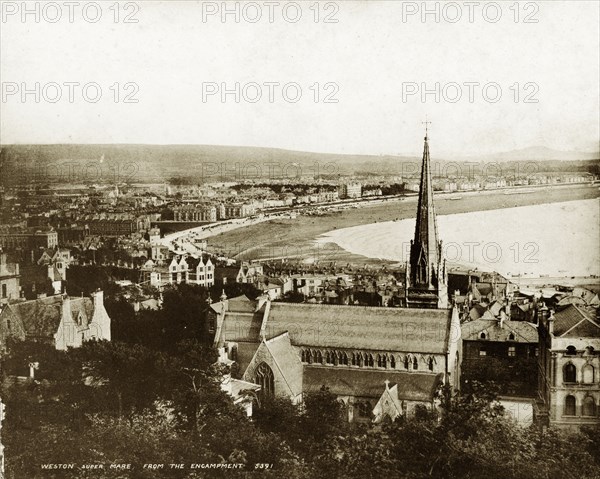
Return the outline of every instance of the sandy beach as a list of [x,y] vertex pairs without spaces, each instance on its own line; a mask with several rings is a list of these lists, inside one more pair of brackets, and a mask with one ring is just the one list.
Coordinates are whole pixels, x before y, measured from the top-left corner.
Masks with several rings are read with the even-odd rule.
[[[394,261],[385,261],[349,253],[332,243],[315,243],[318,237],[333,230],[355,226],[415,217],[416,209],[416,197],[403,199],[396,199],[355,209],[349,209],[320,216],[300,216],[294,219],[280,219],[242,228],[217,235],[209,239],[209,250],[224,253],[231,257],[247,260],[251,259],[276,260],[283,258],[310,259],[316,257],[323,262],[329,262],[365,264],[394,264]],[[478,193],[463,193],[460,200],[454,199],[459,195],[436,194],[435,199],[436,214],[445,215],[569,201],[600,198],[600,191],[597,185],[582,186],[543,188],[516,194],[507,194],[502,190],[489,191]]]

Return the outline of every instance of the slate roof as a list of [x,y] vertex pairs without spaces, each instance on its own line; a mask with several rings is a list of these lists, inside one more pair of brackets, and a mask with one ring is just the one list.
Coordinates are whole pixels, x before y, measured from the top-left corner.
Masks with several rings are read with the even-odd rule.
[[564,309],[554,314],[554,337],[600,337],[600,325],[596,321],[592,311],[576,305],[572,304]]
[[508,338],[511,332],[515,335],[515,339],[509,341],[523,343],[538,343],[538,335],[537,328],[528,322],[504,320],[501,328],[498,320],[491,320],[479,319],[461,324],[462,340],[480,341],[480,332],[486,331],[487,335],[487,341],[499,341],[504,342],[509,340]]
[[442,379],[443,374],[429,374],[386,371],[381,371],[369,369],[360,369],[336,367],[304,366],[303,388],[305,392],[318,392],[324,384],[328,387],[331,393],[342,396],[370,397],[379,399],[385,390],[385,380],[395,383],[398,389],[398,398],[403,400],[430,401]]
[[452,310],[416,309],[332,305],[276,303],[271,304],[265,331],[267,339],[277,336],[288,331],[292,344],[320,347],[332,347],[368,350],[439,353],[447,353]]

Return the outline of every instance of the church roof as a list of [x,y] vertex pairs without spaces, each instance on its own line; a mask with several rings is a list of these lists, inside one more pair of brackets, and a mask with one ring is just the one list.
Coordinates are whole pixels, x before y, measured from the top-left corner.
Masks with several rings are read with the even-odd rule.
[[334,305],[279,303],[271,303],[265,330],[267,340],[288,331],[292,344],[320,347],[331,347],[370,350],[438,353],[442,354],[448,351],[450,332],[451,310],[389,308]]
[[441,375],[377,370],[334,367],[310,366],[304,366],[303,388],[305,392],[318,392],[324,384],[334,395],[380,398],[385,388],[385,380],[397,384],[398,392],[398,398],[404,400],[427,401],[432,400],[434,394],[441,381]]

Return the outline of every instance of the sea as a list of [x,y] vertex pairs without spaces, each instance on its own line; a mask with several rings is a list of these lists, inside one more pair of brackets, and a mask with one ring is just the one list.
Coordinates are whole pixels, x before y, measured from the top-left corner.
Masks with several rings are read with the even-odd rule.
[[[442,240],[442,250],[447,263],[485,271],[496,271],[506,276],[540,277],[544,276],[563,277],[600,275],[600,199],[591,199],[437,216],[438,238]],[[356,226],[332,231],[322,235],[317,240],[317,244],[334,243],[348,252],[371,258],[401,262],[407,260],[410,249],[410,242],[414,235],[415,218]]]

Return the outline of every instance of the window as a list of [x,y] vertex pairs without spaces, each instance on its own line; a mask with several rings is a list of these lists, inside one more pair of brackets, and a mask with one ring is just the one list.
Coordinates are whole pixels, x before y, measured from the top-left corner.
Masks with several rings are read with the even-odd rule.
[[583,410],[582,412],[584,416],[595,416],[596,414],[596,405],[593,397],[589,396],[588,396],[584,399],[583,404]]
[[570,416],[575,416],[576,414],[576,400],[574,396],[568,395],[565,399],[565,410],[564,414]]
[[350,364],[349,363],[348,355],[344,352],[342,353],[340,353],[339,360],[340,364],[346,365]]
[[311,350],[308,350],[305,357],[307,363],[312,364],[313,362],[313,354]]
[[321,364],[323,363],[323,359],[322,354],[320,351],[317,351],[316,354],[316,362]]
[[371,354],[367,354],[365,357],[365,366],[369,367],[373,367],[374,365],[374,359],[372,355]]
[[274,395],[274,377],[273,373],[271,369],[267,364],[263,362],[258,367],[256,371],[255,379],[255,383],[261,386],[260,394],[264,397],[270,397]]
[[378,353],[377,359],[378,367],[382,368],[386,368],[387,366],[387,358],[385,355],[379,354]]
[[509,346],[508,349],[508,356],[511,357],[515,357],[516,355],[516,347],[514,346]]
[[594,368],[591,364],[587,364],[582,368],[583,383],[587,384],[591,384],[594,383]]
[[7,296],[7,284],[2,284],[2,298],[6,298]]
[[393,355],[391,355],[390,358],[390,368],[395,369],[396,365],[395,359]]
[[565,365],[563,372],[563,379],[565,383],[575,383],[576,381],[576,368],[572,363],[568,363],[570,364]]
[[428,367],[430,371],[433,371],[434,369],[434,361],[432,357],[431,356],[428,360]]
[[405,369],[409,369],[409,357],[407,356],[405,356],[404,361],[404,367]]
[[307,359],[305,350],[301,350],[301,361],[303,362],[307,362]]
[[511,332],[508,337],[509,342],[510,341],[514,341],[515,340],[515,336],[514,333]]
[[237,361],[238,357],[238,349],[237,345],[233,345],[231,349],[231,355],[230,359],[234,361]]
[[358,416],[362,418],[370,418],[372,414],[372,409],[373,409],[371,405],[368,401],[363,401],[365,402],[359,402],[357,406],[358,412]]
[[480,339],[487,339],[487,335],[486,332],[481,332],[480,335]]
[[575,346],[568,346],[566,352],[567,355],[576,355],[576,350]]
[[487,356],[487,351],[485,347],[481,347],[479,350],[479,356],[482,357]]
[[417,357],[414,357],[413,360],[413,370],[417,370],[418,368],[418,362]]

